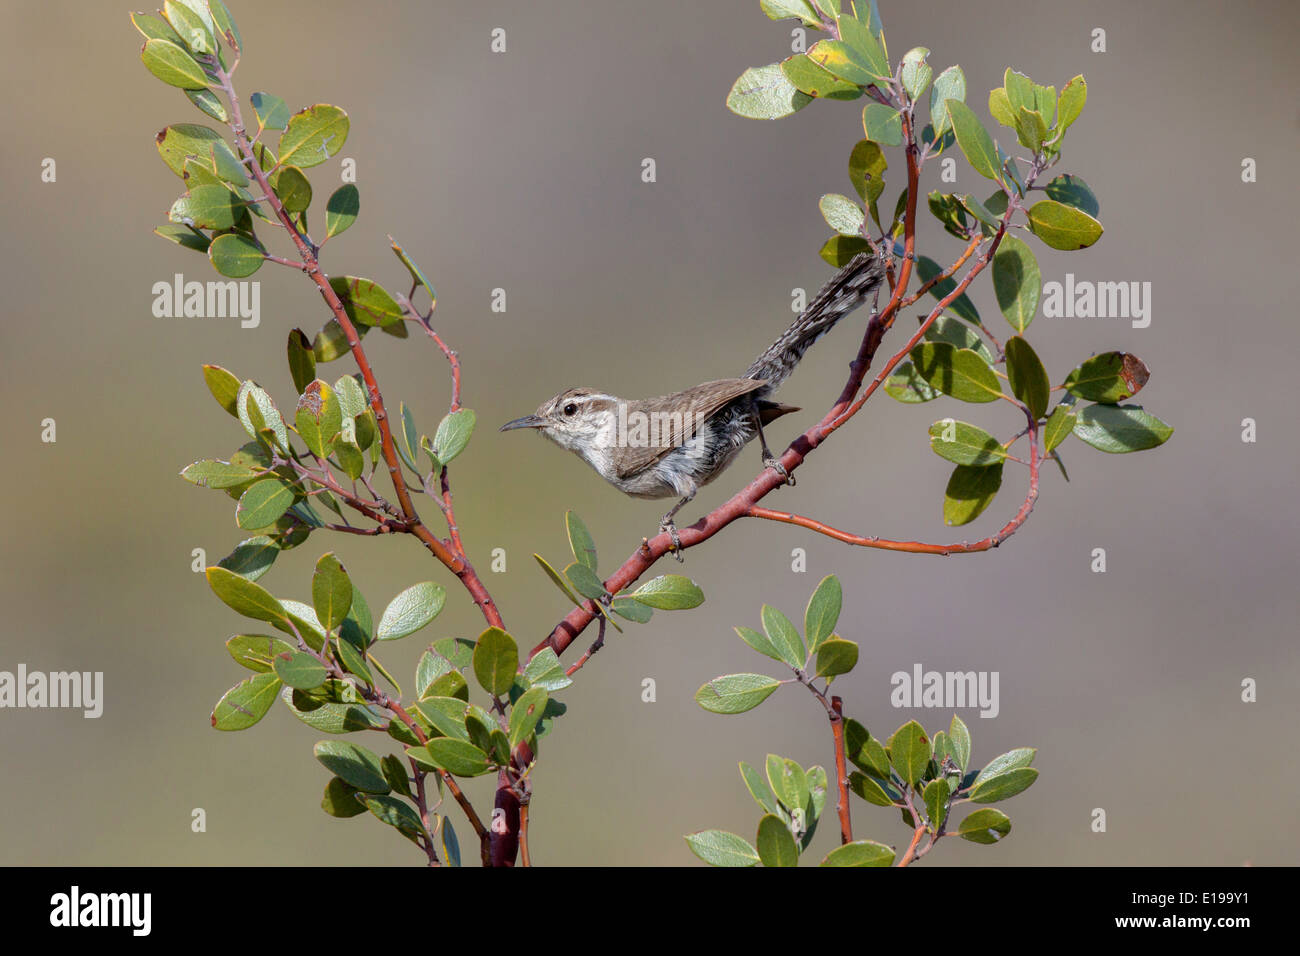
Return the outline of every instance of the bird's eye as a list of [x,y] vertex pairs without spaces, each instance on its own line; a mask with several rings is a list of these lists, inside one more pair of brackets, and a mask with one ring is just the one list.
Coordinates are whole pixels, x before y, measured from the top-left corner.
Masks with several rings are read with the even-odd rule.
[[577,410],[577,406],[573,403],[569,403],[564,407],[563,412],[565,416],[573,416]]

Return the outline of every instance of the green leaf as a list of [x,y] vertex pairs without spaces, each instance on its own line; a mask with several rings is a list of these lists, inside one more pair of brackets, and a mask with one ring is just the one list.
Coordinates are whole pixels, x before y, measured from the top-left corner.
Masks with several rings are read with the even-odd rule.
[[726,104],[731,111],[743,117],[758,119],[775,119],[790,115],[807,105],[813,99],[796,88],[787,77],[779,64],[774,63],[761,67],[748,69],[736,80],[727,97]]
[[[972,323],[980,325],[980,315],[967,293],[963,291],[948,307],[951,312]],[[922,282],[928,282],[944,271],[937,262],[925,256],[917,256],[917,273]],[[936,282],[930,289],[930,294],[937,300],[941,301],[956,289],[958,283],[951,276]]]
[[872,102],[864,107],[863,118],[863,126],[866,139],[884,146],[901,146],[902,140],[901,115],[892,107],[884,104]]
[[1015,112],[1012,108],[1006,90],[1000,86],[990,91],[988,104],[990,115],[1001,125],[1014,129],[1016,122]]
[[790,18],[799,18],[805,25],[820,28],[821,24],[819,16],[807,0],[760,0],[760,6],[763,12],[772,20],[778,20]]
[[847,54],[842,61],[835,55],[840,51],[834,46],[823,46],[836,41],[820,41],[807,53],[799,53],[782,61],[780,67],[788,80],[801,92],[814,97],[832,97],[842,99],[852,99],[862,95],[858,84],[838,77],[813,58],[814,54],[837,63],[840,69],[848,65]]
[[754,767],[744,761],[740,761],[739,766],[742,777],[751,795],[761,808],[770,813],[778,813],[778,805],[776,797],[767,783]]
[[981,175],[996,182],[1001,182],[1000,165],[993,141],[972,110],[959,99],[950,99],[945,101],[952,126],[959,146],[973,169]]
[[239,495],[239,504],[235,509],[235,524],[244,529],[266,528],[275,523],[294,503],[294,486],[277,477],[268,477],[252,483],[244,493]]
[[943,508],[944,522],[950,526],[958,526],[970,523],[989,506],[1000,487],[1002,477],[1003,465],[999,464],[984,467],[959,465],[954,470],[946,487]]
[[175,201],[169,211],[168,217],[170,221],[205,229],[230,229],[243,207],[242,201],[223,184],[193,186],[188,193]]
[[420,715],[428,722],[435,734],[468,742],[470,737],[466,722],[467,702],[454,697],[430,696],[419,700],[414,706]]
[[1106,453],[1127,453],[1156,447],[1169,439],[1174,429],[1159,419],[1145,412],[1141,406],[1130,406],[1101,404],[1088,406],[1078,411],[1073,433],[1089,445]]
[[936,830],[942,826],[947,816],[947,804],[951,789],[948,780],[942,776],[926,784],[923,793],[923,798],[931,826]]
[[909,355],[918,375],[929,384],[950,396],[970,403],[983,403],[997,400],[1002,394],[998,379],[989,364],[977,353],[968,349],[958,349],[945,342],[925,342],[915,347]]
[[286,347],[287,362],[296,393],[302,394],[309,386],[315,378],[316,364],[315,358],[311,345],[304,332],[299,329],[292,329],[288,336]]
[[992,275],[994,288],[999,306],[1008,323],[1019,333],[1023,333],[1033,319],[1037,311],[1041,293],[1041,272],[1032,250],[1018,237],[1008,235],[1003,237],[992,263]]
[[878,806],[887,807],[893,807],[895,799],[892,786],[887,791],[881,783],[869,776],[858,771],[853,771],[850,775],[849,785],[852,792],[868,803]]
[[647,623],[652,619],[653,609],[630,597],[615,597],[610,606],[610,610],[622,617],[635,623]]
[[234,464],[218,460],[205,459],[194,462],[186,467],[180,474],[184,479],[198,486],[219,489],[229,488],[244,485],[262,476],[265,472],[243,464]]
[[909,785],[914,785],[921,780],[932,755],[932,750],[930,741],[921,725],[915,721],[909,721],[897,730],[891,738],[888,745],[892,766],[902,780]]
[[865,217],[863,211],[854,201],[840,194],[827,194],[822,196],[819,202],[819,208],[828,225],[842,235],[847,236],[861,235]]
[[392,295],[371,280],[354,276],[337,276],[330,279],[330,286],[340,300],[348,317],[355,323],[364,326],[389,326],[401,322],[403,317],[402,310]]
[[779,610],[768,605],[763,605],[761,612],[763,628],[773,648],[777,650],[784,662],[793,669],[802,669],[808,657],[808,651],[799,633],[790,620]]
[[859,654],[859,649],[856,643],[836,637],[831,637],[823,642],[816,651],[816,676],[829,678],[850,672],[856,665]]
[[326,240],[330,239],[346,230],[355,222],[359,213],[359,191],[354,184],[348,183],[338,188],[329,198],[326,208]]
[[746,673],[720,676],[701,686],[694,698],[703,709],[720,714],[739,714],[756,707],[780,686],[779,682],[765,675]]
[[744,642],[758,652],[774,660],[782,662],[783,658],[765,635],[746,627],[738,626],[734,629]]
[[916,47],[904,54],[901,63],[901,71],[900,76],[904,88],[908,93],[912,100],[919,100],[929,86],[933,73],[932,68],[927,64],[926,59],[930,53],[929,49],[922,47]]
[[535,686],[524,693],[512,706],[509,721],[509,741],[512,749],[528,739],[534,732],[538,723],[541,719],[548,699],[547,691],[543,687]]
[[304,690],[308,690],[320,686],[327,678],[328,672],[324,665],[311,654],[295,650],[276,656],[273,663],[275,674],[289,687]]
[[967,323],[950,316],[940,315],[926,332],[924,337],[926,341],[937,342],[946,342],[958,349],[968,349],[976,352],[986,363],[993,365],[994,356],[978,332]]
[[986,765],[976,777],[974,783],[979,783],[1010,771],[1030,767],[1037,754],[1036,748],[1016,748],[995,758]]
[[845,745],[847,758],[863,771],[879,778],[886,779],[890,776],[889,758],[880,742],[871,736],[866,727],[853,718],[845,718]]
[[972,744],[969,730],[961,718],[954,714],[951,720],[948,732],[948,737],[952,754],[961,771],[965,773],[969,765]]
[[[853,99],[857,97],[859,87],[866,87],[877,82],[878,78],[869,65],[865,57],[859,55],[847,44],[837,39],[823,39],[807,51],[808,60],[833,77],[836,82],[845,84],[844,88],[835,87],[817,95],[832,95],[836,98]],[[810,73],[810,82],[817,83],[821,78],[819,73]],[[800,65],[794,68],[802,75],[806,72],[806,68]],[[787,70],[787,76],[794,78]],[[797,87],[800,81],[794,80]],[[803,92],[812,92],[808,88]]]
[[524,677],[527,682],[536,687],[540,687],[550,692],[562,689],[572,684],[572,680],[564,674],[564,667],[553,650],[549,648],[545,648],[531,659],[524,668]]
[[273,191],[287,211],[294,214],[306,211],[310,205],[312,197],[311,185],[305,174],[297,166],[282,166],[269,179]]
[[293,115],[289,120],[279,142],[281,164],[288,164],[306,168],[318,165],[337,153],[343,146],[349,131],[349,120],[347,114],[337,107],[326,104],[317,104]]
[[961,67],[954,65],[945,70],[935,79],[930,99],[930,113],[936,139],[942,136],[952,125],[946,102],[950,99],[964,103],[966,96],[966,81]]
[[223,148],[233,158],[233,152],[216,131],[200,124],[174,124],[163,129],[156,137],[156,144],[160,156],[169,169],[182,178],[186,179],[186,164],[192,162],[216,175],[215,151]]
[[687,835],[685,839],[690,849],[698,858],[714,866],[725,867],[747,867],[756,865],[760,861],[758,853],[746,840],[730,832],[718,830],[706,830]]
[[376,635],[378,641],[394,640],[404,637],[426,626],[438,615],[444,606],[446,594],[444,587],[434,582],[423,582],[411,586],[400,593],[388,604],[381,617]]
[[860,866],[883,867],[891,866],[895,857],[895,852],[892,848],[870,840],[857,840],[833,849],[823,860],[821,865],[838,867],[847,866],[856,867]]
[[575,606],[582,606],[583,602],[572,589],[564,578],[543,558],[539,554],[533,553],[535,559],[547,575]]
[[760,819],[757,831],[756,846],[759,857],[765,867],[792,867],[797,865],[799,850],[787,825],[775,814],[766,814]]
[[367,808],[357,797],[359,791],[337,776],[331,778],[325,788],[321,804],[322,808],[327,814],[339,818],[349,818],[365,813]]
[[972,786],[969,797],[972,802],[981,803],[991,803],[1010,798],[1025,790],[1034,783],[1040,772],[1035,768],[1023,767],[979,780]]
[[1100,238],[1103,228],[1097,220],[1081,210],[1052,199],[1044,199],[1036,203],[1027,210],[1030,230],[1052,248],[1069,251],[1089,247]]
[[1065,405],[1058,405],[1044,426],[1042,434],[1045,452],[1050,452],[1058,446],[1072,431],[1077,419],[1073,411]]
[[1087,97],[1087,86],[1086,81],[1082,75],[1077,75],[1062,90],[1059,98],[1056,128],[1062,133],[1077,119],[1085,105]]
[[1076,175],[1062,174],[1051,180],[1044,188],[1047,196],[1067,206],[1073,207],[1095,218],[1098,216],[1100,207],[1097,198],[1085,181]]
[[358,677],[365,685],[374,685],[374,679],[366,662],[366,653],[359,645],[352,640],[341,636],[334,644],[336,658],[344,670]]
[[1036,110],[1030,109],[1023,106],[1015,110],[1015,126],[1019,143],[1035,153],[1039,152],[1046,137],[1047,129],[1043,116]]
[[409,748],[406,753],[417,760],[447,771],[455,776],[472,777],[488,772],[489,764],[486,753],[466,741],[448,737],[430,739],[423,748]]
[[602,582],[596,574],[583,564],[573,562],[564,569],[564,576],[582,596],[594,600],[600,601],[605,598],[606,592]]
[[171,25],[159,17],[139,12],[129,14],[132,23],[145,39],[163,39],[182,46],[184,42]]
[[391,789],[383,774],[379,757],[367,748],[347,741],[323,740],[314,744],[314,753],[317,760],[335,775],[360,791],[376,794],[387,794]]
[[669,574],[658,576],[637,589],[631,596],[635,600],[657,610],[679,610],[696,608],[705,601],[704,593],[692,579],[679,575]]
[[814,652],[833,632],[838,621],[842,607],[842,589],[838,578],[834,575],[828,575],[820,581],[810,598],[804,617],[805,633],[809,651]]
[[236,407],[241,423],[251,438],[261,439],[260,430],[268,428],[273,432],[275,442],[282,450],[287,449],[289,443],[287,429],[280,413],[267,392],[249,380],[241,384],[236,400]]
[[271,622],[282,622],[287,620],[285,609],[271,594],[259,585],[238,574],[221,567],[215,566],[206,569],[206,577],[210,587],[218,598],[238,613],[254,619]]
[[996,438],[977,426],[949,418],[932,423],[929,430],[931,450],[940,457],[955,464],[983,466],[1003,462],[1008,454]]
[[1082,399],[1109,404],[1114,404],[1133,396],[1143,388],[1150,376],[1149,369],[1139,358],[1131,353],[1112,351],[1093,356],[1069,373],[1064,383],[1066,391]]
[[389,796],[379,796],[365,798],[365,805],[375,817],[397,829],[404,834],[410,836],[425,834],[420,818],[413,808],[403,800]]
[[322,460],[332,453],[334,441],[341,429],[343,416],[339,402],[332,388],[322,380],[317,379],[310,382],[297,403],[295,421],[299,435],[314,455]]
[[1009,338],[1004,347],[1008,378],[1013,394],[1028,407],[1035,420],[1039,419],[1045,414],[1049,403],[1051,385],[1046,371],[1041,361],[1025,339],[1018,335]]
[[983,808],[973,812],[964,818],[958,826],[957,833],[964,839],[979,844],[989,845],[997,843],[1011,831],[1011,823],[1006,814],[995,808]]
[[157,226],[154,230],[155,234],[185,248],[206,254],[211,246],[211,240],[201,232],[197,232],[189,227],[169,224]]
[[476,415],[472,410],[463,408],[444,417],[440,423],[433,439],[433,454],[440,465],[445,466],[463,451],[470,439],[476,423]]
[[421,446],[417,435],[417,431],[411,410],[404,402],[399,402],[399,421],[400,427],[397,431],[395,443],[400,456],[411,469],[419,472],[420,470],[416,464],[417,451]]
[[254,92],[250,99],[260,126],[265,129],[284,130],[290,119],[290,111],[285,101],[279,97],[263,92]]
[[907,404],[923,403],[935,399],[942,393],[920,378],[911,362],[901,363],[884,383],[884,390],[891,397],[900,402]]
[[257,673],[267,673],[273,670],[276,657],[281,654],[295,652],[295,648],[288,642],[272,636],[256,634],[234,635],[226,641],[226,648],[235,662]]
[[488,627],[479,637],[473,652],[473,670],[480,685],[491,695],[502,696],[508,692],[518,669],[519,661],[517,644],[509,634],[497,627]]
[[786,759],[774,754],[768,754],[766,761],[766,770],[769,783],[775,795],[788,810],[804,808],[807,804],[810,794],[807,776],[799,764],[792,760]]
[[826,241],[818,252],[822,259],[835,268],[842,268],[861,252],[868,250],[870,246],[866,239],[860,236],[855,237],[836,234]]
[[353,598],[353,585],[343,566],[334,553],[327,553],[318,560],[312,580],[312,599],[317,618],[324,627],[331,631],[341,626],[352,606]]
[[141,52],[142,62],[153,75],[169,86],[185,89],[205,88],[209,82],[202,68],[187,51],[168,39],[147,39]]
[[880,35],[878,30],[873,30],[872,25],[850,16],[841,16],[838,20],[841,41],[846,49],[848,58],[861,67],[871,76],[884,80],[890,79],[893,72],[890,67],[886,54],[879,39]]
[[259,673],[241,682],[223,695],[212,712],[211,723],[216,730],[233,731],[246,729],[257,723],[267,712],[274,702],[281,685],[280,679],[273,673]]
[[[340,324],[334,319],[330,319],[317,334],[313,341],[313,352],[318,362],[327,362],[335,360],[350,352],[350,346],[345,332]],[[363,337],[368,330],[367,326],[357,326],[356,330],[358,337]]]

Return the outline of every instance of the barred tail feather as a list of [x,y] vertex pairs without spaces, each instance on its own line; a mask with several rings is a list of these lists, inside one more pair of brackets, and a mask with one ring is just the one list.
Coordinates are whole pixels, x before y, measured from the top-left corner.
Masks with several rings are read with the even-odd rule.
[[770,393],[789,376],[812,344],[832,329],[837,322],[863,304],[885,278],[883,262],[870,253],[864,252],[859,254],[829,280],[785,333],[752,364],[744,377],[765,380],[768,384],[756,397]]

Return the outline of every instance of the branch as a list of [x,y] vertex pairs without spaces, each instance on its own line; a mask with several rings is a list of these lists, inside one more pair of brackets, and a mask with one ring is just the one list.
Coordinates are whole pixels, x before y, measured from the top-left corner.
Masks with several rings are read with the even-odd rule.
[[416,511],[409,490],[401,473],[401,466],[383,398],[357,330],[319,265],[316,247],[301,232],[270,185],[265,172],[258,161],[243,122],[238,98],[230,74],[211,56],[210,66],[229,102],[229,122],[244,163],[262,191],[277,219],[290,236],[306,273],[316,285],[332,314],[342,329],[366,386],[380,432],[382,455],[387,466],[403,517],[410,530],[441,563],[459,578],[490,625],[504,627],[503,621],[488,591],[463,553],[455,553],[423,524]]
[[[901,116],[907,159],[908,197],[904,222],[904,255],[892,296],[883,310],[869,321],[856,357],[850,366],[850,374],[837,400],[821,421],[792,442],[780,459],[787,473],[792,473],[831,432],[857,411],[851,404],[861,387],[872,359],[901,307],[915,260],[915,231],[920,168],[919,153],[910,116],[905,111]],[[682,549],[700,544],[737,519],[746,516],[753,504],[787,481],[772,469],[766,467],[760,474],[728,501],[689,527],[678,529]],[[642,544],[605,583],[607,593],[617,593],[638,578],[674,546],[669,534],[661,533]],[[591,622],[597,613],[594,601],[588,600],[584,605],[571,611],[531,653],[535,655],[548,646],[561,654]]]
[[853,841],[850,813],[847,766],[845,748],[845,735],[842,704],[841,698],[834,695],[831,699],[831,711],[828,715],[831,723],[835,754],[835,767],[837,779],[837,809],[839,817],[842,844],[847,844]]

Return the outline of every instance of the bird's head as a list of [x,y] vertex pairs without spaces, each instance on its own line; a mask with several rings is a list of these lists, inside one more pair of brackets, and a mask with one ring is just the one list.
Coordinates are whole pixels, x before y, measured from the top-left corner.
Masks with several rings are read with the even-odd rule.
[[565,390],[542,404],[534,413],[511,421],[500,427],[500,431],[528,428],[535,429],[562,447],[580,453],[602,444],[601,438],[616,427],[618,399],[591,388],[578,387]]

